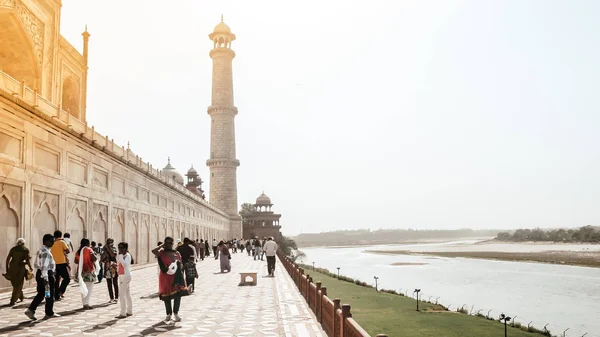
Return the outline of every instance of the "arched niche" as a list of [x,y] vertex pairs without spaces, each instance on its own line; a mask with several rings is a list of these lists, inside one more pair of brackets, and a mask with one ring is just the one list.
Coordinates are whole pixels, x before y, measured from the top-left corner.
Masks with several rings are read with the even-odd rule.
[[140,263],[149,261],[150,235],[148,222],[144,220],[142,223],[140,230],[140,244],[139,248],[138,259]]
[[[19,224],[17,212],[11,208],[9,200],[4,196],[0,196],[0,233],[4,234],[0,238],[0,264],[4,265],[9,252],[12,247],[14,247],[17,239]],[[0,277],[0,288],[2,288],[10,286],[10,282],[3,277]],[[29,243],[26,243],[26,247],[30,248],[30,254],[32,250],[36,251],[38,249],[31,247]]]
[[[69,215],[67,219],[66,229],[65,233],[69,233],[71,237],[71,242],[73,247],[76,252],[81,245],[81,240],[87,236],[85,225],[85,221],[82,215],[83,211],[80,211],[79,207],[74,207],[72,211]],[[75,256],[75,252],[69,252],[69,260],[73,263]],[[72,273],[75,273],[75,270],[72,270]]]
[[94,221],[92,225],[92,235],[91,240],[96,242],[99,243],[105,244],[107,237],[107,226],[106,222],[103,218],[102,212],[98,212]]
[[133,217],[132,217],[128,226],[128,236],[127,234],[128,249],[130,253],[133,257],[136,262],[140,261],[139,258],[138,244],[137,244],[139,228],[138,227],[137,220]]
[[81,119],[80,112],[80,91],[78,82],[72,76],[68,76],[63,80],[62,89],[62,109],[68,112],[76,118]]
[[28,87],[39,90],[40,82],[40,72],[37,59],[35,55],[33,44],[22,23],[18,18],[14,10],[0,10],[0,39],[0,69],[18,81],[24,81]]
[[34,216],[33,226],[32,231],[31,246],[33,251],[37,251],[41,247],[43,235],[48,234],[53,234],[58,227],[56,218],[51,212],[50,206],[45,202],[43,202],[39,210]]

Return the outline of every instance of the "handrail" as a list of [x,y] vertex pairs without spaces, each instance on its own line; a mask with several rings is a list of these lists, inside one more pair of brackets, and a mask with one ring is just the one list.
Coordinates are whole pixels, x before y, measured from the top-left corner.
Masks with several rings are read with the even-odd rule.
[[[335,299],[331,300],[327,295],[327,289],[319,281],[315,284],[310,276],[304,274],[304,269],[300,267],[286,256],[282,251],[278,251],[278,256],[284,267],[298,288],[301,294],[307,302],[308,306],[313,312],[328,337],[371,337],[352,317],[349,304],[340,305],[340,299]],[[384,334],[378,334],[377,337],[388,337]]]

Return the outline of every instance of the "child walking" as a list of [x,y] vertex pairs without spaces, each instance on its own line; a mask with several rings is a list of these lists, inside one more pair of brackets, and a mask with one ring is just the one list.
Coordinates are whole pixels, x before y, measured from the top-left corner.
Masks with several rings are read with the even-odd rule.
[[195,280],[196,279],[198,278],[198,274],[195,261],[193,256],[192,255],[186,263],[185,262],[185,267],[186,283],[190,294],[194,292]]

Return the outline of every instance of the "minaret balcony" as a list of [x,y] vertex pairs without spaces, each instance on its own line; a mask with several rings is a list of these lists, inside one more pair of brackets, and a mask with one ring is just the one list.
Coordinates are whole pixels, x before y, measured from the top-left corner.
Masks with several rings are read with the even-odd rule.
[[221,158],[217,158],[215,159],[211,159],[207,160],[206,165],[210,167],[227,167],[234,168],[239,166],[240,165],[240,161],[236,159]]
[[207,110],[209,115],[237,115],[238,111],[237,107],[233,106],[209,106]]

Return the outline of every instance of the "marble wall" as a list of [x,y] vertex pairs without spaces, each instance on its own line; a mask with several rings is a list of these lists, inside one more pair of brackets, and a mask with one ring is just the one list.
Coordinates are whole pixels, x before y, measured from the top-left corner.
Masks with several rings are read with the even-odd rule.
[[[52,232],[57,229],[71,233],[73,245],[77,247],[82,237],[103,243],[109,236],[118,242],[127,241],[134,258],[140,263],[152,261],[149,250],[168,235],[181,239],[187,237],[198,239],[228,238],[233,221],[225,213],[206,203],[190,196],[183,187],[173,186],[108,151],[99,149],[40,115],[32,112],[25,106],[16,104],[12,97],[0,91],[0,234],[0,265],[4,271],[7,254],[19,236],[25,238],[29,249],[34,252],[40,247],[43,234]],[[8,282],[0,277],[0,289],[8,287]]]

